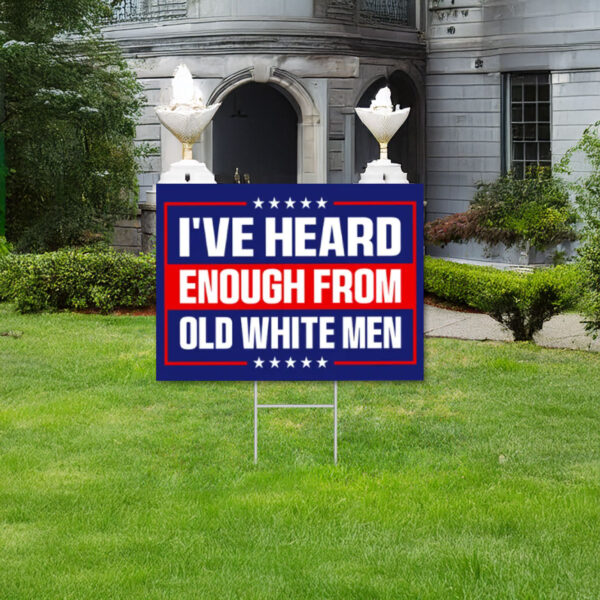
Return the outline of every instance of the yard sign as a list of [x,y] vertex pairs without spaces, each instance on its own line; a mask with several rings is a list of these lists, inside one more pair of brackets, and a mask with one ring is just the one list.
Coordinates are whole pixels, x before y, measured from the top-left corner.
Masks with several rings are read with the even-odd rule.
[[423,193],[421,185],[226,185],[158,184],[157,205],[157,375],[159,380],[416,380],[423,379]]

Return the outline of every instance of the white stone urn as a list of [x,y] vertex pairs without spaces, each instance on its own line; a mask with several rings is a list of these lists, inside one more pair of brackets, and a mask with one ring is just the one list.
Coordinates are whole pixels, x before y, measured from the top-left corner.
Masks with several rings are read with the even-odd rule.
[[402,170],[401,165],[392,162],[388,157],[388,144],[404,123],[410,114],[410,108],[400,109],[399,105],[394,109],[391,99],[391,92],[388,87],[384,87],[377,94],[369,108],[355,108],[356,114],[380,144],[380,158],[369,163],[365,172],[361,175],[360,183],[408,183],[407,175]]
[[[176,162],[171,165],[168,171],[162,173],[158,183],[216,183],[215,177],[205,164],[193,159],[193,144],[197,142],[221,105],[220,103],[209,106],[205,105],[198,91],[195,87],[192,75],[187,66],[183,64],[176,69],[172,82],[172,99],[168,105],[160,106],[155,109],[161,124],[167,128],[182,144],[182,160]],[[146,204],[156,204],[156,189],[147,193],[147,199]]]
[[186,65],[180,65],[175,73],[172,84],[173,95],[170,104],[166,106],[160,106],[156,108],[156,113],[160,121],[183,145],[183,160],[193,160],[192,153],[193,144],[197,142],[221,105],[220,103],[209,106],[205,105],[194,86],[192,75]]
[[[176,69],[172,82],[172,99],[168,105],[156,107],[156,113],[160,121],[182,144],[182,160],[173,163],[167,171],[161,174],[159,183],[175,183],[180,184],[191,183],[216,184],[214,175],[205,164],[193,159],[193,144],[197,142],[221,105],[220,103],[209,106],[205,105],[199,93],[195,88],[192,75],[187,66],[182,64]],[[151,248],[156,227],[156,186],[146,193],[146,202],[141,202],[142,246],[145,252]]]

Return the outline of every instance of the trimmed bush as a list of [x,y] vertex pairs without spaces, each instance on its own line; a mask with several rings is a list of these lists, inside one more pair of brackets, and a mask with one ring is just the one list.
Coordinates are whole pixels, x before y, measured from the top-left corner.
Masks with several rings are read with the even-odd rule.
[[[75,249],[37,255],[7,255],[0,258],[0,300],[13,301],[20,312],[35,312],[62,309],[94,309],[106,313],[119,308],[142,308],[154,305],[156,300],[155,269],[155,257],[151,255],[136,256],[109,251],[93,252]],[[562,266],[537,270],[530,274],[502,271],[493,268],[467,265],[426,257],[425,264],[425,291],[453,303],[469,306],[488,314],[511,330],[515,340],[530,340],[549,318],[575,305],[580,295],[581,277],[579,270],[572,266]]]
[[8,253],[0,254],[0,301],[10,301],[14,300],[14,285],[18,280],[20,276],[22,267],[24,265],[25,255],[11,254]]
[[525,274],[511,271],[503,271],[490,267],[466,265],[440,259],[425,257],[425,291],[445,300],[474,308],[488,314],[511,331],[515,340],[531,340],[534,334],[542,328],[544,322],[556,314],[575,306],[581,289],[581,275],[578,269],[572,266],[560,266],[536,270],[532,273]]
[[0,258],[0,299],[14,301],[20,312],[35,312],[60,309],[95,309],[105,313],[120,308],[142,308],[155,304],[156,295],[155,274],[155,258],[150,255],[133,255],[111,251],[93,252],[74,249],[36,255],[10,255]]

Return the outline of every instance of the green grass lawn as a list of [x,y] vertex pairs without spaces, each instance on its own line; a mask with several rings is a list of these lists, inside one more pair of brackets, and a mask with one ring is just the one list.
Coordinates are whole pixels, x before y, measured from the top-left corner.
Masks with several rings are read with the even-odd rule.
[[[252,383],[155,383],[153,317],[109,317],[67,314],[19,316],[7,305],[0,305],[0,331],[23,332],[21,337],[0,336],[0,596],[1,600],[212,599],[532,598],[598,599],[600,588],[600,355],[543,349],[530,344],[494,344],[440,339],[426,341],[426,383],[340,383],[340,466],[332,466],[332,416],[330,411],[282,410],[261,413],[260,464],[252,463]],[[260,384],[263,402],[330,401],[332,384]]]

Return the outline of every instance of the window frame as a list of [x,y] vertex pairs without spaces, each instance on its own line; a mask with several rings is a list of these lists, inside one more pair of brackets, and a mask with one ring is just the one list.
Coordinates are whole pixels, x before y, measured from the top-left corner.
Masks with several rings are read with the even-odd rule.
[[[536,136],[531,142],[537,144],[537,157],[535,161],[526,159],[526,141],[522,142],[524,147],[523,159],[518,161],[523,163],[523,171],[525,172],[528,163],[551,167],[553,163],[552,142],[553,111],[552,106],[552,73],[548,71],[517,71],[502,74],[501,87],[501,96],[502,100],[501,107],[501,141],[502,145],[501,154],[501,171],[504,176],[513,168],[513,113],[513,100],[512,96],[513,84],[513,78],[518,77],[533,76],[538,77],[542,76],[547,77],[548,85],[548,100],[540,101],[538,91],[534,101],[521,100],[520,104],[524,109],[527,104],[534,104],[536,108],[536,118],[534,122],[536,126]],[[539,108],[541,104],[548,104],[548,121],[539,121]],[[549,160],[542,160],[540,156],[540,143],[549,143]],[[539,138],[539,128],[540,124],[548,126],[549,136],[547,140]],[[524,126],[527,122],[523,116],[522,120],[516,123]],[[536,86],[536,90],[540,88]]]

